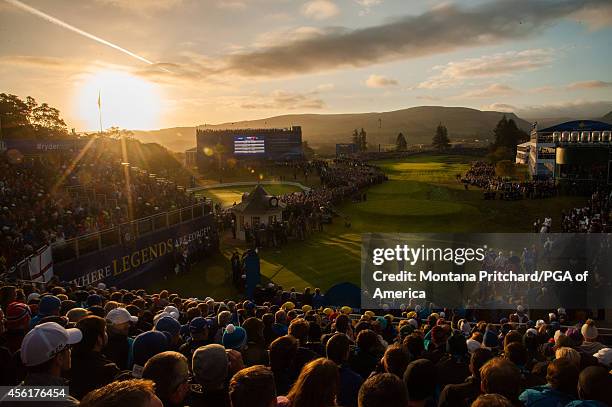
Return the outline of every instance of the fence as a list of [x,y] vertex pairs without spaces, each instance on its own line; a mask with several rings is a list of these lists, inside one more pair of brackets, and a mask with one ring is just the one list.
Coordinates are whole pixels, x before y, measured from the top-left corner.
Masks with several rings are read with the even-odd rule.
[[201,203],[171,211],[161,213],[121,224],[107,229],[73,238],[63,242],[56,242],[52,244],[53,256],[54,263],[59,263],[72,259],[119,244],[128,244],[149,233],[168,228],[172,226],[204,216],[212,212],[212,204],[209,199]]

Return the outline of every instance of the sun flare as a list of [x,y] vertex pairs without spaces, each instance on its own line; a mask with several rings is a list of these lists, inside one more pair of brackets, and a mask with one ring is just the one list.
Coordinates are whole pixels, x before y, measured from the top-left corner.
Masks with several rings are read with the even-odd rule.
[[112,126],[129,129],[152,129],[158,127],[161,100],[158,88],[152,83],[124,72],[111,70],[97,72],[88,76],[78,83],[76,100],[79,117],[85,122],[88,129],[94,130],[100,129],[100,120],[98,106],[98,96],[100,99],[102,128],[106,129]]

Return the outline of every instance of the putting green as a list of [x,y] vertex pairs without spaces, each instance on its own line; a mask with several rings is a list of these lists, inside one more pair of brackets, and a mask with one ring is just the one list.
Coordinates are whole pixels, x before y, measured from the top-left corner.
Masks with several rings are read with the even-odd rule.
[[[360,274],[361,234],[372,232],[447,232],[451,233],[486,232],[530,232],[533,219],[553,215],[553,230],[557,230],[560,211],[585,204],[584,197],[559,197],[541,200],[501,201],[485,201],[481,190],[471,187],[467,190],[456,179],[456,174],[463,174],[478,157],[433,155],[424,154],[401,160],[388,160],[376,162],[389,175],[389,181],[366,190],[367,201],[357,203],[347,202],[337,208],[341,214],[350,218],[352,227],[346,229],[342,218],[334,218],[333,223],[325,226],[324,232],[314,234],[304,241],[293,241],[279,249],[265,249],[260,252],[263,281],[270,280],[287,288],[319,287],[325,290],[337,283],[346,281],[359,284]],[[210,295],[216,298],[235,297],[240,294],[235,291],[223,270],[230,270],[229,258],[235,247],[223,246],[221,254],[206,263],[194,266],[190,276],[175,276],[153,287],[164,287],[189,295],[203,297]],[[252,187],[234,187],[206,191],[210,196],[231,204]],[[266,185],[268,191],[275,194],[297,190],[290,186],[279,185],[280,190]]]

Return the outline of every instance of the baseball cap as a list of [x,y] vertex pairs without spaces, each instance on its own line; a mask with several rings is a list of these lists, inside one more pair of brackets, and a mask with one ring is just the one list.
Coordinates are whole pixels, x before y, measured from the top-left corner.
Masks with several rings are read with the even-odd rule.
[[178,320],[180,316],[180,313],[178,309],[174,306],[166,306],[163,311],[164,312],[168,313],[170,316],[176,320]]
[[138,321],[137,317],[133,316],[124,308],[117,308],[110,310],[106,316],[106,320],[112,325],[117,325],[122,324],[128,322],[132,322],[134,323]]
[[61,300],[57,297],[53,295],[48,295],[41,297],[38,310],[39,315],[44,316],[53,314],[55,312],[60,310],[61,306]]
[[34,301],[39,301],[40,297],[40,294],[36,292],[33,292],[28,295],[26,302],[29,304]]
[[170,316],[165,316],[157,321],[154,328],[158,331],[164,331],[169,332],[173,336],[178,335],[181,327],[179,322]]
[[48,361],[65,349],[68,345],[72,345],[80,342],[82,338],[82,334],[80,330],[76,328],[66,329],[54,322],[46,322],[36,326],[26,334],[22,342],[21,351],[21,359],[25,366],[36,366]]
[[190,322],[188,326],[191,333],[202,333],[206,328],[210,328],[212,325],[212,321],[208,319],[201,317],[194,317]]

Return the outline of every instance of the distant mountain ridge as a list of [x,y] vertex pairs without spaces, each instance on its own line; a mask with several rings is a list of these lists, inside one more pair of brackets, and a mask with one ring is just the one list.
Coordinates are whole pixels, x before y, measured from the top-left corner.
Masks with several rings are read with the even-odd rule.
[[[399,132],[404,134],[409,144],[430,144],[436,127],[440,122],[448,128],[450,140],[472,139],[492,139],[493,131],[498,121],[504,116],[514,119],[520,128],[528,132],[532,125],[514,114],[494,111],[481,111],[476,109],[461,107],[419,106],[395,111],[383,112],[336,114],[290,114],[261,119],[200,126],[209,129],[268,128],[278,127],[283,128],[298,125],[302,127],[303,138],[313,147],[351,141],[352,129],[363,128],[367,131],[368,144],[373,147],[379,144],[393,144]],[[195,146],[195,126],[164,129],[153,131],[134,131],[134,137],[144,142],[157,142],[174,151],[183,151]]]

